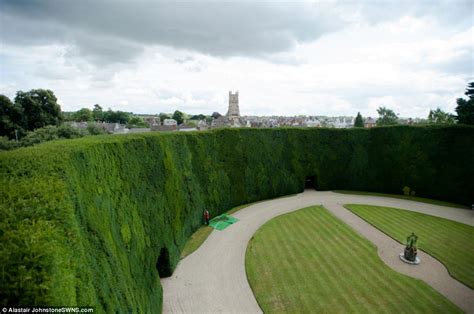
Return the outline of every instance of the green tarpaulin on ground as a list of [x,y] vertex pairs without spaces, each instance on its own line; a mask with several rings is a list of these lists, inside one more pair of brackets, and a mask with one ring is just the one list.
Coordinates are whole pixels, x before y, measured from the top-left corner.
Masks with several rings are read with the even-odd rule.
[[232,216],[225,214],[220,215],[214,218],[209,221],[209,226],[213,227],[213,228],[218,230],[222,230],[226,228],[232,224],[238,221],[238,219]]

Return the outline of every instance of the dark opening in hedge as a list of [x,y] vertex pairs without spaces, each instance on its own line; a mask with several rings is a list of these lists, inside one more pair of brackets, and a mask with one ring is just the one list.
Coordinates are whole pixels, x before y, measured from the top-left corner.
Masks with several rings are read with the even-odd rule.
[[316,176],[307,176],[305,179],[305,189],[317,189],[317,183]]
[[160,250],[160,254],[157,261],[156,266],[157,269],[160,277],[162,278],[164,277],[168,277],[172,275],[172,269],[171,269],[169,253],[168,249],[164,247]]

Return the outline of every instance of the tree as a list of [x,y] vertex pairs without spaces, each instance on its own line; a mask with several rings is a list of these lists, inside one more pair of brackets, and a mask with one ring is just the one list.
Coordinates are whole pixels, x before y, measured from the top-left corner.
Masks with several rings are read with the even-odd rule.
[[470,82],[468,85],[467,89],[466,90],[465,95],[469,97],[471,100],[474,99],[474,82]]
[[455,123],[455,119],[453,115],[449,113],[443,111],[439,108],[435,109],[437,110],[430,110],[428,117],[428,122],[432,124],[453,124]]
[[88,123],[87,127],[87,131],[89,135],[96,135],[107,134],[107,131],[103,128],[98,125],[94,122],[90,122],[92,123]]
[[111,123],[119,123],[124,124],[128,123],[128,122],[130,118],[130,114],[126,112],[120,111],[112,111],[109,107],[109,109],[108,111],[104,113],[104,120]]
[[32,130],[49,125],[60,125],[63,119],[60,106],[57,103],[57,99],[51,90],[38,89],[34,89],[27,92],[18,91],[15,98],[15,104],[22,108],[23,116],[22,126],[26,130]]
[[465,93],[469,98],[468,100],[461,98],[457,99],[457,106],[455,110],[457,114],[457,119],[459,123],[464,124],[474,125],[474,82],[468,83],[468,87]]
[[33,131],[29,131],[26,136],[22,138],[20,142],[22,146],[29,146],[53,140],[62,139],[69,139],[82,137],[87,134],[83,130],[75,128],[65,124],[59,126],[49,125],[42,128],[39,128]]
[[100,105],[96,104],[95,104],[93,109],[92,111],[93,119],[96,121],[102,121],[104,120],[104,116],[103,109]]
[[200,115],[194,115],[189,119],[194,120],[205,120],[206,118],[206,116],[202,114],[198,114]]
[[184,113],[180,111],[176,110],[173,114],[172,117],[175,121],[176,120],[178,125],[182,124],[184,120]]
[[355,120],[354,125],[354,127],[364,127],[364,124],[363,119],[359,111],[358,113]]
[[63,122],[67,121],[68,122],[75,121],[75,117],[73,116],[77,113],[75,112],[70,112],[62,111]]
[[216,119],[222,116],[219,112],[213,112],[211,116],[212,118]]
[[164,113],[160,113],[159,116],[161,122],[162,122],[166,119],[170,119],[172,117],[168,114]]
[[20,136],[24,134],[25,132],[22,126],[22,122],[23,118],[22,113],[22,108],[19,106],[11,102],[9,98],[3,95],[0,95],[0,136],[6,136],[10,139],[16,138],[16,135]]
[[398,124],[398,118],[397,114],[394,113],[394,111],[388,108],[385,107],[381,107],[377,109],[379,116],[376,123],[379,126],[390,125],[394,125]]
[[149,124],[144,121],[143,118],[136,116],[132,116],[129,120],[127,126],[129,128],[148,128],[149,126]]
[[75,121],[92,121],[93,119],[93,113],[90,109],[86,108],[83,108],[73,114],[73,117]]

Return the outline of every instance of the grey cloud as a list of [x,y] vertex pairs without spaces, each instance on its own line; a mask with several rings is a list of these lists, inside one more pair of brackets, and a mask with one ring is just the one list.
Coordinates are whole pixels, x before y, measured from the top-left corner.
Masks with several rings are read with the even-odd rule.
[[441,24],[448,24],[451,26],[458,26],[463,27],[472,25],[473,21],[472,17],[474,13],[474,2],[471,0],[423,0],[419,1],[405,0],[389,0],[378,3],[374,3],[374,1],[364,1],[356,2],[340,1],[340,9],[347,14],[357,12],[360,16],[362,20],[372,23],[378,23],[382,22],[403,16],[431,17],[435,19]]
[[92,63],[101,65],[128,61],[139,54],[146,46],[157,45],[190,50],[221,57],[238,56],[251,56],[265,58],[279,63],[278,58],[272,60],[271,54],[288,51],[297,43],[314,41],[323,35],[347,26],[353,21],[343,17],[358,11],[361,19],[374,23],[390,20],[404,15],[433,16],[445,23],[472,23],[473,4],[469,1],[394,1],[386,1],[375,5],[373,1],[355,3],[347,1],[306,3],[233,1],[229,2],[207,1],[170,2],[89,0],[75,1],[49,0],[0,0],[0,26],[2,42],[24,46],[57,42],[74,46],[72,56],[82,56]]
[[342,22],[328,5],[294,4],[235,2],[186,2],[96,1],[20,0],[12,1],[1,1],[1,10],[0,23],[2,31],[2,41],[23,45],[48,43],[52,41],[76,45],[81,54],[98,57],[96,61],[120,62],[136,55],[147,45],[161,45],[191,50],[222,57],[241,55],[262,56],[291,49],[296,42],[312,41],[324,34],[339,28]]
[[459,55],[455,58],[435,64],[435,66],[444,72],[452,74],[459,74],[465,77],[470,78],[474,77],[474,60],[473,56],[474,54],[474,50],[472,46],[462,50]]
[[144,49],[141,46],[131,41],[123,40],[120,38],[115,38],[104,36],[94,36],[89,34],[79,33],[74,36],[73,44],[74,42],[76,49],[70,51],[69,56],[77,57],[82,56],[93,63],[99,64],[104,62],[109,63],[126,62]]

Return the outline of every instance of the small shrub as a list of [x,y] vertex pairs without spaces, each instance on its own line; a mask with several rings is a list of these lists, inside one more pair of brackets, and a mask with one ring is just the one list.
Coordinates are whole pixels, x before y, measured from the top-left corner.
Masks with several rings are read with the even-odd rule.
[[404,186],[402,190],[404,195],[409,196],[410,194],[410,188],[408,186]]
[[0,151],[11,150],[20,147],[20,143],[14,140],[9,140],[8,137],[4,136],[0,137]]
[[98,135],[107,134],[108,132],[103,128],[99,126],[95,123],[89,122],[87,126],[87,131],[89,135]]

